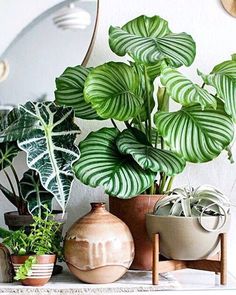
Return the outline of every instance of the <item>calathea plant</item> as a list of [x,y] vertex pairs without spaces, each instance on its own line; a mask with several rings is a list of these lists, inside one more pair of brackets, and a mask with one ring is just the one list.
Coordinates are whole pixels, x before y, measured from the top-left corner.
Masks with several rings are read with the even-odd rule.
[[[64,211],[69,198],[73,177],[72,163],[79,159],[79,152],[78,148],[74,143],[76,136],[80,131],[78,127],[74,122],[74,112],[72,108],[56,106],[53,102],[28,102],[25,104],[13,109],[9,114],[2,118],[1,123],[0,142],[0,167],[3,171],[9,182],[11,190],[0,184],[0,189],[12,204],[16,206],[20,214],[32,214],[41,216],[44,211],[51,211],[52,200],[54,197]],[[26,152],[27,163],[29,170],[24,173],[23,177],[20,181],[14,167],[13,160],[20,151]],[[15,182],[11,179],[10,170],[15,179]],[[16,183],[17,189],[14,186]]]
[[[82,66],[70,67],[56,80],[56,88],[55,95],[57,104],[74,107],[76,117],[89,120],[102,120],[111,119],[114,128],[106,127],[91,133],[80,144],[81,158],[73,165],[76,176],[84,183],[93,187],[101,185],[105,188],[106,193],[121,198],[129,198],[142,193],[162,193],[169,190],[173,180],[173,176],[183,171],[186,161],[197,163],[210,161],[219,155],[224,149],[228,149],[233,137],[234,132],[233,120],[236,116],[235,91],[235,80],[236,60],[228,61],[215,67],[210,75],[200,74],[204,81],[202,86],[197,85],[181,74],[176,68],[183,66],[189,66],[193,63],[195,56],[195,43],[192,37],[185,33],[174,33],[170,30],[167,21],[158,16],[148,17],[142,15],[130,21],[122,27],[109,27],[109,44],[112,51],[120,56],[128,55],[133,59],[129,63],[117,62],[109,62],[94,68],[86,68]],[[170,98],[179,104],[180,108],[176,112],[169,111],[169,102]],[[211,93],[204,88],[205,84],[209,84],[215,87],[218,93]],[[124,129],[119,130],[115,121],[124,122]],[[154,86],[154,81],[159,81],[160,85],[157,92]]]

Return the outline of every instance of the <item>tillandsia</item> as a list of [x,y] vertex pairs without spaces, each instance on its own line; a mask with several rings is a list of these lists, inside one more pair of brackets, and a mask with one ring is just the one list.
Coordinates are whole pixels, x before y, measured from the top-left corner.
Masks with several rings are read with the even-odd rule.
[[[91,132],[79,145],[81,156],[79,160],[73,164],[76,177],[84,183],[92,187],[103,186],[107,194],[121,198],[130,198],[142,193],[154,194],[169,191],[172,185],[173,177],[183,171],[187,162],[200,163],[213,160],[225,149],[230,155],[230,147],[234,134],[234,123],[236,119],[235,86],[236,80],[236,60],[234,54],[231,59],[216,66],[208,76],[198,72],[204,83],[200,86],[185,77],[177,68],[184,66],[189,66],[193,63],[196,52],[196,46],[192,37],[186,33],[172,33],[167,21],[158,16],[149,17],[141,15],[121,27],[109,27],[109,44],[112,51],[119,56],[127,55],[133,60],[126,62],[108,62],[93,68],[86,68],[82,66],[68,67],[56,81],[55,100],[57,104],[74,107],[76,117],[88,120],[105,120],[110,119],[113,127],[105,127],[97,131]],[[178,111],[169,111],[170,98],[179,105]],[[213,86],[215,90],[211,93],[205,88],[206,84]],[[160,83],[157,91],[156,83]]]
[[192,187],[176,188],[169,192],[167,196],[157,202],[154,207],[153,214],[161,216],[171,216],[194,217],[200,217],[200,223],[202,224],[201,218],[204,216],[218,216],[220,220],[221,216],[223,221],[218,224],[217,229],[218,229],[224,225],[230,213],[231,202],[228,197],[223,194],[218,190],[212,186],[208,185],[201,185],[195,189]]

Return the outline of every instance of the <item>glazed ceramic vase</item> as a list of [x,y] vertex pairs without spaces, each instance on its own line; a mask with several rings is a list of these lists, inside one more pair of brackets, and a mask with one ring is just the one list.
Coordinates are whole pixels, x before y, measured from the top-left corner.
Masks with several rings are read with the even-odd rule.
[[106,211],[104,203],[91,203],[92,210],[86,215],[76,221],[67,232],[64,243],[64,254],[67,265],[72,273],[83,282],[92,283],[110,283],[119,279],[129,269],[134,257],[134,244],[132,236],[126,224],[113,215]]
[[[46,284],[49,280],[51,277],[54,265],[56,258],[56,254],[51,254],[53,255],[37,255],[36,257],[37,261],[36,264],[33,264],[32,268],[26,279],[22,280],[21,281],[22,285],[29,286],[42,286]],[[11,260],[15,271],[28,259],[29,255],[21,256],[15,255],[11,255]]]
[[152,243],[149,239],[146,228],[145,219],[145,214],[153,211],[153,208],[156,202],[162,198],[163,198],[163,195],[141,195],[128,199],[118,199],[120,198],[109,196],[109,211],[116,216],[126,223],[130,230],[134,240],[135,248],[135,256],[132,264],[130,268],[138,270],[152,270]]

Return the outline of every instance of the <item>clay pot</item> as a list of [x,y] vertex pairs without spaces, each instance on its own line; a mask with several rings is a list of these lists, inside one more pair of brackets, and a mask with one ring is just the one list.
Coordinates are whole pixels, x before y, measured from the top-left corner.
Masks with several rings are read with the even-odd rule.
[[[55,260],[56,260],[56,255],[52,254],[54,255],[40,255],[36,256],[37,260],[37,263],[32,266],[31,272],[27,278],[21,281],[22,284],[28,286],[42,286],[46,284],[49,280],[52,274],[53,269]],[[12,263],[15,271],[22,265],[29,256],[29,255],[22,256],[12,255],[11,258]]]
[[130,230],[134,240],[135,248],[135,256],[132,264],[130,268],[140,270],[152,270],[152,244],[148,237],[146,229],[145,218],[145,214],[153,211],[153,208],[156,202],[161,198],[163,198],[163,195],[140,195],[130,199],[120,199],[116,197],[109,197],[109,211],[116,216],[126,223]]
[[202,223],[205,229],[201,225],[198,217],[168,216],[160,216],[151,214],[146,214],[146,220],[147,230],[151,240],[154,233],[160,233],[160,253],[165,257],[178,260],[194,260],[205,259],[216,254],[219,250],[218,246],[219,242],[219,234],[227,232],[230,224],[230,218],[227,218],[223,227],[218,230],[211,231],[205,230],[207,229],[215,229],[218,224],[219,220],[217,216],[202,216]]
[[66,262],[71,272],[82,281],[89,283],[110,283],[119,279],[128,269],[134,257],[134,245],[132,236],[127,226],[119,219],[105,210],[105,203],[91,203],[92,208],[89,213],[76,221],[67,232],[64,243],[64,254]]

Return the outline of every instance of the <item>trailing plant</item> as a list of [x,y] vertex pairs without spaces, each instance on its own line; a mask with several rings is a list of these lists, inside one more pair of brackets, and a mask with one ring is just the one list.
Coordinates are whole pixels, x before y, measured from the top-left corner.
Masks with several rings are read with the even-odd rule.
[[[28,102],[24,105],[19,105],[2,118],[0,125],[0,168],[4,173],[10,185],[10,190],[0,183],[0,189],[10,202],[17,207],[19,214],[32,214],[41,216],[46,211],[51,211],[51,206],[52,200],[54,197],[64,212],[67,204],[74,175],[71,164],[79,158],[79,151],[77,147],[74,143],[76,136],[80,131],[78,127],[74,122],[74,112],[72,108],[56,106],[53,102]],[[14,166],[13,161],[19,152],[23,150],[26,154],[26,160],[29,169],[25,173],[20,181]]]
[[53,220],[53,215],[46,213],[44,219],[37,216],[33,216],[34,222],[30,225],[31,229],[29,234],[25,232],[25,230],[10,231],[0,228],[0,237],[3,238],[3,243],[11,250],[14,255],[29,255],[29,257],[19,269],[17,270],[15,278],[17,280],[21,279],[25,279],[32,268],[32,265],[37,262],[37,255],[54,254],[60,257],[62,256],[61,240],[61,236],[59,233],[61,227],[61,223]]
[[[176,69],[182,66],[190,66],[194,61],[196,50],[195,42],[191,36],[185,33],[173,33],[170,29],[167,21],[158,16],[149,17],[142,15],[130,21],[122,27],[109,27],[109,43],[111,50],[119,56],[129,55],[132,60],[127,63],[121,62],[109,62],[94,68],[86,68],[82,66],[68,67],[56,81],[55,102],[60,105],[64,105],[74,107],[76,117],[89,120],[103,120],[110,119],[114,128],[105,127],[88,135],[79,145],[81,156],[79,160],[73,164],[76,177],[84,183],[93,187],[103,186],[107,194],[121,198],[130,198],[141,193],[160,194],[170,190],[175,175],[182,172],[187,162],[200,163],[212,160],[225,150],[231,155],[230,147],[234,134],[233,120],[236,118],[235,85],[236,60],[234,55],[232,60],[223,63],[215,67],[209,76],[198,72],[205,82],[201,87],[187,78]],[[180,106],[177,111],[170,111],[169,106],[171,98]],[[212,85],[216,91],[210,92],[205,88],[206,84]],[[118,128],[117,120],[123,122],[124,126]],[[157,92],[154,86],[154,82],[160,84]]]
[[201,218],[204,216],[218,216],[219,218],[223,217],[223,221],[218,223],[217,230],[224,225],[230,212],[230,208],[231,204],[229,199],[219,191],[213,187],[208,185],[203,185],[194,189],[193,187],[177,188],[168,193],[168,195],[158,201],[157,202],[154,207],[153,214],[161,216],[172,216],[195,217],[200,217],[200,223],[202,224]]

